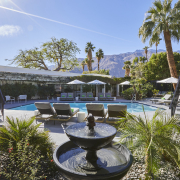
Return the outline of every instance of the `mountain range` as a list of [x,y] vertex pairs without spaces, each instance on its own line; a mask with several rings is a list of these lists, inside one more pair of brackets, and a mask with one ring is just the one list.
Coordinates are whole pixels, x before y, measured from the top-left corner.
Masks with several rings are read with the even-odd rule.
[[[145,56],[145,54],[144,50],[136,50],[135,52],[131,52],[123,53],[115,55],[104,55],[104,58],[100,60],[100,69],[109,69],[110,71],[110,75],[117,77],[124,77],[125,73],[125,70],[121,68],[124,66],[124,62],[130,60],[128,61],[132,61],[135,57],[144,56]],[[98,68],[98,63],[96,58],[95,57],[93,58],[94,62],[92,65],[92,69],[95,70],[99,69]],[[150,49],[148,49],[147,58],[149,59],[153,53],[156,53],[156,50]],[[83,72],[82,68],[76,68],[70,72],[78,73],[82,73]],[[83,58],[78,58],[79,62],[81,62],[85,59]],[[166,52],[165,50],[159,49],[158,52]],[[49,66],[49,69],[54,69],[54,66]],[[88,71],[87,66],[85,66],[85,71]],[[180,54],[180,51],[176,51],[179,52]]]

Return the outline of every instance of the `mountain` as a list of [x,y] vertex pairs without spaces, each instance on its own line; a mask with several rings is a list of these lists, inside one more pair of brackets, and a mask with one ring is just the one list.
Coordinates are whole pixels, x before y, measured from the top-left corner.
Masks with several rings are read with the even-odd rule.
[[[125,70],[121,68],[124,66],[124,61],[128,61],[126,60],[132,61],[135,57],[144,56],[145,56],[144,50],[136,50],[135,52],[131,52],[123,53],[116,55],[104,55],[104,57],[100,62],[100,69],[109,69],[110,71],[110,75],[117,77],[124,77],[125,71]],[[92,65],[92,69],[97,71],[98,67],[97,59],[95,57],[93,58],[94,62]],[[156,50],[150,49],[148,49],[148,51],[147,58],[149,59],[153,53],[156,53]],[[76,68],[73,70],[69,72],[79,73],[82,73],[82,68]],[[79,62],[81,62],[85,59],[83,58],[78,58]],[[166,52],[165,50],[159,49],[158,52]],[[54,66],[49,66],[49,70],[50,68],[52,70]],[[88,71],[87,66],[85,66],[85,71]]]

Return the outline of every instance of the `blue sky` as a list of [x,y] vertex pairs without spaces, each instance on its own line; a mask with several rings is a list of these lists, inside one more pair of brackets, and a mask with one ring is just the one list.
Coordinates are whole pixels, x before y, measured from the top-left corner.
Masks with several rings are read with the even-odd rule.
[[[138,49],[142,49],[146,46],[148,46],[148,41],[144,44],[138,36],[138,31],[143,22],[145,16],[145,12],[152,6],[152,0],[0,0],[0,65],[6,65],[10,64],[4,59],[13,59],[18,53],[20,49],[24,50],[36,47],[40,47],[42,43],[49,41],[51,37],[62,38],[66,38],[76,43],[81,50],[80,54],[77,54],[77,57],[83,58],[87,57],[84,51],[87,42],[91,41],[96,47],[95,51],[101,47],[106,55],[119,54],[121,53],[132,52]],[[172,42],[173,50],[176,51],[180,49],[178,44],[176,42]],[[162,40],[157,49],[165,49],[165,44]],[[11,9],[16,11],[20,11],[34,15],[32,16],[12,11]],[[179,0],[174,0],[173,4],[177,2]],[[154,45],[151,49],[155,49]],[[9,8],[9,10],[4,8],[2,7]],[[39,16],[43,18],[35,17]]]

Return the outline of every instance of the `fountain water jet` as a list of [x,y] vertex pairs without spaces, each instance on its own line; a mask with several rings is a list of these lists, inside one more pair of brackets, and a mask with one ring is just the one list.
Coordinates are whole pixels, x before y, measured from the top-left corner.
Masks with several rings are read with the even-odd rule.
[[95,179],[114,180],[122,178],[127,172],[131,166],[133,160],[132,156],[130,152],[125,146],[119,145],[113,146],[111,142],[115,136],[117,132],[115,128],[107,124],[103,123],[94,123],[94,118],[91,114],[88,118],[88,123],[80,123],[68,126],[65,131],[70,140],[64,143],[57,147],[53,155],[54,161],[61,171],[64,176],[70,179],[76,180]]

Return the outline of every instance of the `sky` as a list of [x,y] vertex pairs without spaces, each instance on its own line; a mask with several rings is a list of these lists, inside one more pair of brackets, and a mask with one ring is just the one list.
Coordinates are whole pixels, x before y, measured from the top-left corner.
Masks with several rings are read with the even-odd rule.
[[[94,53],[93,51],[93,56],[95,56],[95,52],[100,48],[103,50],[105,55],[111,55],[129,52],[133,52],[136,50],[142,50],[145,46],[149,46],[149,42],[143,43],[138,36],[138,30],[142,24],[148,10],[152,5],[153,0],[0,0],[0,65],[9,65],[10,61],[5,61],[5,59],[11,60],[18,55],[19,50],[26,50],[41,46],[45,42],[49,42],[53,36],[58,39],[63,38],[76,42],[81,51],[77,56],[79,58],[85,58],[86,56],[84,50],[87,42],[91,42],[96,48]],[[176,42],[172,42],[173,51],[180,50],[180,45]],[[165,49],[165,43],[163,39],[159,44],[158,49]],[[177,2],[179,0],[173,0],[173,4]],[[150,48],[155,50],[155,45]]]

